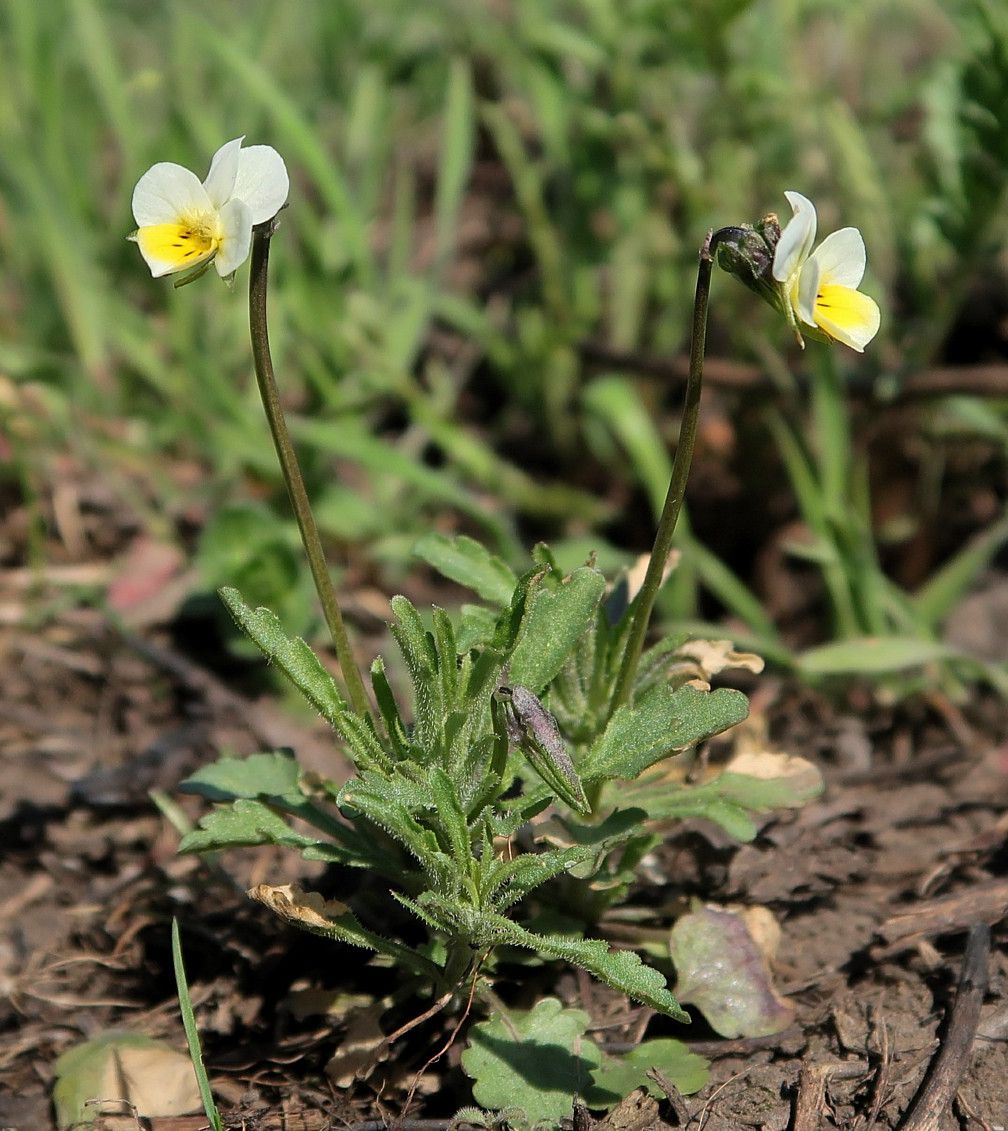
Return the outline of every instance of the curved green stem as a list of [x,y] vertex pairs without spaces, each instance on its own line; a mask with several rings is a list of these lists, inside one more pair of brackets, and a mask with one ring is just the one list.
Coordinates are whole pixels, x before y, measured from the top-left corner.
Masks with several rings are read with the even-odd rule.
[[318,595],[352,705],[359,714],[366,717],[371,710],[362,678],[354,660],[339,604],[333,588],[317,527],[281,405],[270,353],[267,319],[267,287],[269,244],[277,223],[275,218],[253,228],[249,293],[250,331],[255,373],[267,419]]
[[695,443],[701,394],[710,284],[716,247],[721,240],[741,233],[738,228],[728,227],[709,233],[700,250],[692,323],[689,368],[682,421],[668,489],[644,581],[631,609],[631,625],[609,709],[610,716],[621,706],[629,701],[654,605],[662,585],[676,525],[682,505]]

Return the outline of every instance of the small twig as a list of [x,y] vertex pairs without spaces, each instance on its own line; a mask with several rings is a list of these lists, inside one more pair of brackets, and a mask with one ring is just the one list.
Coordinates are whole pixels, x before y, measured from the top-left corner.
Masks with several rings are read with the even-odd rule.
[[[1008,392],[1008,365],[982,364],[935,368],[903,376],[891,397],[878,396],[874,383],[851,383],[850,394],[853,398],[870,399],[892,404],[933,397],[967,395],[1003,398]],[[637,351],[620,350],[598,342],[583,342],[577,347],[585,364],[619,369],[668,381],[683,380],[688,376],[689,362],[686,356],[669,357]],[[705,382],[714,387],[775,393],[780,391],[764,366],[737,362],[721,358],[710,358],[705,364]]]
[[383,1041],[380,1047],[386,1047],[390,1046],[407,1033],[435,1015],[449,1003],[453,995],[451,990],[436,1001],[429,1009],[407,1022]]
[[703,1131],[710,1109],[718,1095],[723,1091],[731,1084],[747,1075],[749,1070],[743,1070],[731,1076],[715,1089],[705,1102],[701,1113],[698,1125],[698,1131]]
[[849,1079],[864,1075],[870,1070],[866,1062],[859,1061],[840,1061],[831,1063],[811,1065],[804,1064],[800,1073],[791,1131],[818,1131],[824,1105],[827,1080],[832,1078]]
[[884,1100],[889,1081],[892,1057],[889,1039],[889,1030],[883,1018],[880,1025],[879,1052],[880,1063],[872,1087],[869,1110],[865,1122],[865,1127],[870,1130],[876,1123]]
[[955,1105],[966,1119],[974,1121],[980,1125],[982,1131],[994,1131],[992,1124],[972,1108],[968,1101],[963,1096],[961,1092],[957,1092],[955,1099]]
[[652,1067],[646,1071],[646,1076],[657,1084],[661,1089],[669,1103],[675,1116],[677,1125],[684,1128],[691,1118],[681,1093],[674,1083],[659,1069]]
[[899,1126],[899,1131],[937,1131],[957,1094],[960,1080],[967,1067],[980,1016],[981,1007],[988,983],[988,965],[990,946],[990,928],[985,922],[973,926],[970,932],[955,1000],[952,1006],[946,1032],[921,1086]]
[[442,1056],[450,1049],[463,1025],[470,1014],[478,980],[480,967],[486,956],[485,955],[473,972],[473,981],[464,1011],[441,1048],[433,1055],[427,1061],[416,1074],[408,1092],[403,1109],[403,1116],[409,1110],[416,1090],[425,1072]]
[[916,904],[909,910],[892,916],[878,927],[876,933],[881,936],[887,945],[872,950],[873,956],[888,957],[892,952],[914,947],[918,939],[965,928],[974,923],[996,924],[1008,913],[1008,881],[997,881],[976,885],[951,895]]

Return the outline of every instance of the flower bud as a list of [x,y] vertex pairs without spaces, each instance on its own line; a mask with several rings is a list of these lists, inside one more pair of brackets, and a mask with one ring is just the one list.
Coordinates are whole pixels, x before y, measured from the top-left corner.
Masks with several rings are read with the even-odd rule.
[[775,249],[782,233],[778,217],[771,213],[753,225],[746,224],[720,230],[715,236],[716,257],[718,265],[778,309],[782,309],[780,287],[772,273]]

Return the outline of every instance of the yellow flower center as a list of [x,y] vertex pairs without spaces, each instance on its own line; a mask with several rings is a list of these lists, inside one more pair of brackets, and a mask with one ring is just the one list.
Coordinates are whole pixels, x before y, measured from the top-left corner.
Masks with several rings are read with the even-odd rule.
[[145,256],[171,264],[176,268],[191,267],[203,262],[215,255],[221,246],[223,236],[217,216],[212,214],[192,217],[181,217],[178,221],[140,228],[135,237]]
[[818,327],[833,338],[843,337],[844,333],[856,332],[871,322],[875,306],[871,299],[852,288],[830,283],[820,285],[814,305],[813,314]]

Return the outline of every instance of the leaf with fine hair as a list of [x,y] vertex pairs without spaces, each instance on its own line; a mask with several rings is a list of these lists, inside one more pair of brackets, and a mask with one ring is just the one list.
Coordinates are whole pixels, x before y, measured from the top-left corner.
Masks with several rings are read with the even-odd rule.
[[414,742],[417,753],[429,758],[435,757],[441,745],[441,729],[446,706],[439,668],[439,659],[432,634],[426,630],[417,610],[405,596],[392,597],[391,606],[396,618],[390,628],[408,668],[415,698]]
[[280,814],[258,800],[240,799],[229,805],[212,810],[200,820],[199,827],[184,836],[179,845],[179,852],[209,851],[228,847],[274,844],[300,849],[319,844],[316,839],[296,832]]
[[408,969],[429,976],[436,975],[436,969],[430,961],[412,949],[363,927],[353,912],[346,904],[324,899],[319,893],[303,891],[297,884],[277,885],[259,884],[248,891],[249,897],[261,903],[287,922],[301,929],[320,936],[387,955],[400,962]]
[[722,731],[744,720],[748,712],[748,701],[742,693],[732,689],[719,689],[707,693],[687,686],[673,690],[666,683],[649,689],[633,706],[625,705],[615,712],[606,729],[582,761],[580,767],[582,778],[588,780],[621,778],[632,779],[663,758]]
[[559,672],[582,636],[592,623],[605,587],[605,579],[597,569],[586,566],[573,571],[569,578],[554,587],[547,586],[545,576],[529,590],[517,640],[508,661],[508,678],[538,695]]
[[260,649],[267,658],[276,664],[312,705],[335,727],[339,728],[347,712],[347,705],[340,694],[332,677],[325,669],[313,651],[302,639],[288,637],[276,615],[266,608],[253,609],[245,603],[237,589],[223,587],[218,590],[220,598],[230,611],[238,626]]
[[428,921],[439,924],[439,929],[465,937],[473,945],[482,949],[508,945],[529,949],[545,957],[561,959],[587,971],[611,987],[646,1005],[679,1021],[689,1022],[690,1018],[667,987],[666,979],[659,971],[644,964],[634,951],[614,950],[604,941],[552,935],[540,935],[527,930],[503,915],[446,900],[432,892],[422,893],[416,902]]

